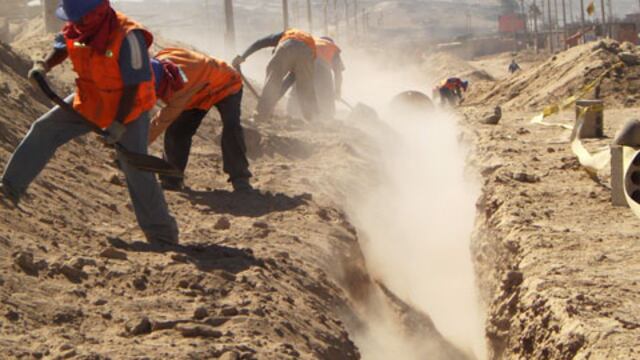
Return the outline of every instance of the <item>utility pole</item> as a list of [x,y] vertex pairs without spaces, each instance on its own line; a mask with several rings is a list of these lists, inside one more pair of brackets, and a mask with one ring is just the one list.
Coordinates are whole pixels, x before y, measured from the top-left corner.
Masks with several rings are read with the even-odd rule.
[[358,0],[354,0],[354,13],[353,11],[354,17],[354,34],[356,38],[357,38],[359,30],[358,27]]
[[349,11],[348,0],[344,0],[344,6],[345,26],[345,35],[347,38],[349,37],[350,29]]
[[45,33],[53,33],[58,32],[61,30],[63,23],[56,17],[55,13],[58,6],[59,1],[55,0],[44,0],[42,8],[43,10],[43,15],[45,27]]
[[235,27],[233,7],[233,0],[224,0],[225,22],[226,26],[225,31],[225,46],[227,54],[230,55],[235,54],[236,50],[235,38]]
[[566,7],[565,0],[562,0],[562,11],[563,19],[564,39],[564,45],[565,51],[568,47],[567,41],[568,33],[567,24],[566,11]]
[[325,36],[329,36],[329,30],[328,13],[328,9],[329,3],[328,5],[329,0],[324,0],[323,12],[324,18],[324,34]]
[[536,0],[533,0],[533,4],[531,6],[531,11],[533,14],[533,19],[534,25],[533,23],[534,29],[534,37],[535,35],[534,44],[536,53],[537,53],[539,49],[538,36],[538,22],[539,10],[536,3]]
[[333,0],[333,11],[335,27],[335,34],[336,38],[339,38],[340,36],[340,29],[339,24],[340,18],[339,20],[338,4],[338,0]]
[[547,0],[547,5],[549,24],[549,38],[548,36],[549,42],[550,50],[552,54],[555,52],[554,46],[553,35],[553,24],[552,17],[551,0]]
[[584,0],[580,0],[581,20],[581,28],[583,43],[587,42],[586,41],[585,30],[586,32],[585,23],[585,17]]
[[601,4],[602,20],[602,35],[605,36],[606,36],[606,17],[605,8],[605,4],[604,0],[601,0]]
[[570,22],[572,25],[575,21],[574,14],[573,4],[573,0],[569,0],[569,12]]
[[608,0],[609,21],[609,37],[613,38],[613,31],[614,23],[615,19],[614,18],[613,8],[612,1],[614,0]]
[[283,14],[283,20],[284,30],[286,31],[289,27],[289,11],[288,0],[282,0]]
[[313,28],[312,13],[312,9],[311,0],[307,0],[307,15],[309,30],[310,33],[313,33]]

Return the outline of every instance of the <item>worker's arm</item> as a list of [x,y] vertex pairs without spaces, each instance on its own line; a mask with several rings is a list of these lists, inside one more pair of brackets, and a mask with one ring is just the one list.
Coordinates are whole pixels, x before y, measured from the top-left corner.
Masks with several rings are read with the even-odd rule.
[[118,142],[126,131],[124,122],[135,106],[136,97],[141,83],[152,80],[150,60],[147,48],[146,40],[140,31],[134,30],[127,35],[123,41],[121,48],[119,59],[120,71],[123,84],[123,91],[113,123],[107,129],[108,135],[107,142],[112,143]]
[[39,60],[35,61],[33,66],[31,70],[29,71],[28,76],[29,79],[33,79],[35,74],[38,73],[42,76],[46,75],[52,68],[60,64],[65,61],[68,56],[68,54],[64,38],[62,34],[58,34],[55,39],[54,45],[50,53],[46,56],[44,60]]
[[208,86],[205,84],[199,87],[194,86],[186,90],[186,89],[176,92],[167,105],[154,115],[151,121],[149,129],[149,137],[148,141],[149,145],[153,143],[186,109],[189,102],[202,88]]
[[280,32],[268,36],[258,40],[251,45],[242,55],[236,57],[233,61],[233,66],[237,68],[240,64],[247,60],[252,54],[262,49],[269,47],[276,47],[284,34],[284,32]]
[[336,52],[333,62],[334,81],[335,93],[336,99],[341,99],[342,97],[343,71],[346,69],[342,61],[340,54]]

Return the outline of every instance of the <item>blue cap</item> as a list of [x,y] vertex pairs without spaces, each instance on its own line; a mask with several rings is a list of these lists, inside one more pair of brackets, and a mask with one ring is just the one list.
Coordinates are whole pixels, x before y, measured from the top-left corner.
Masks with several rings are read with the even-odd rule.
[[60,4],[56,11],[56,16],[62,20],[67,21],[76,22],[89,13],[98,7],[104,0],[61,0]]
[[160,61],[152,57],[151,61],[152,69],[154,74],[155,80],[155,86],[156,92],[159,91],[159,86],[162,80],[164,75],[164,71],[163,66]]

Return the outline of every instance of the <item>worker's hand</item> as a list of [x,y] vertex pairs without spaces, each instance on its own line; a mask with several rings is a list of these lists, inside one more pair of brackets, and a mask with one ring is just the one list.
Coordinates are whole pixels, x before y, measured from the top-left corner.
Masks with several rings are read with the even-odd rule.
[[244,56],[238,55],[233,60],[232,64],[234,68],[238,69],[243,62],[245,62]]
[[125,133],[127,129],[125,125],[115,120],[106,130],[107,133],[104,138],[105,143],[109,145],[113,145],[119,142]]
[[49,69],[44,61],[40,60],[36,61],[35,61],[33,66],[29,72],[28,74],[28,78],[31,83],[35,86],[37,87],[38,85],[35,79],[36,74],[38,74],[43,77],[45,77],[49,70]]

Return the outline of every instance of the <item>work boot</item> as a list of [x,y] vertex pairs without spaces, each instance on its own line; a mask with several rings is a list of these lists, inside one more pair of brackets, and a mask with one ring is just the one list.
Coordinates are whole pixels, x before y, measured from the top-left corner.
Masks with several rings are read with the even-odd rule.
[[17,208],[18,208],[19,201],[19,197],[10,190],[6,184],[0,183],[0,203],[6,207]]
[[166,177],[161,177],[160,180],[160,184],[163,189],[163,190],[180,192],[185,190],[184,180],[182,178]]
[[249,192],[253,190],[254,190],[251,184],[250,183],[249,178],[239,178],[232,180],[232,185],[235,192]]

